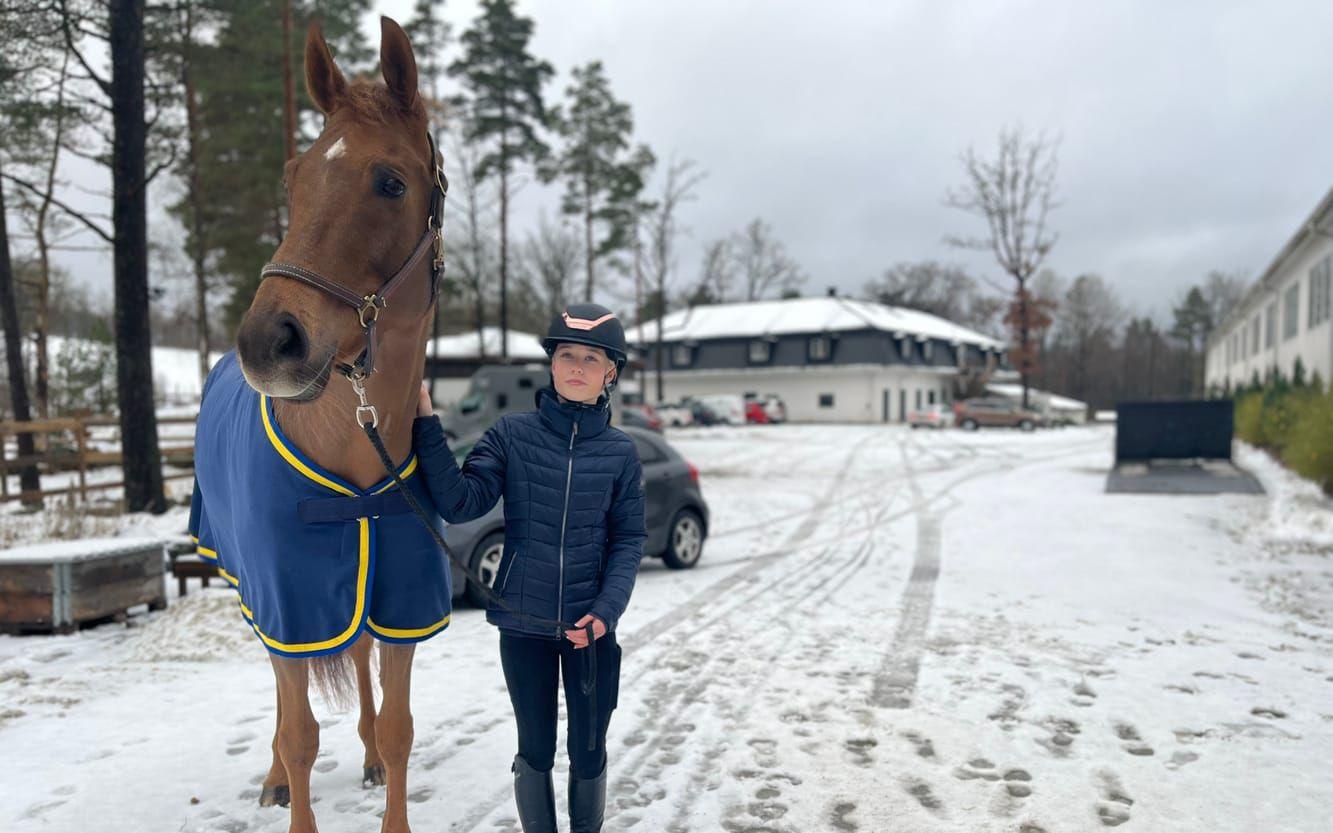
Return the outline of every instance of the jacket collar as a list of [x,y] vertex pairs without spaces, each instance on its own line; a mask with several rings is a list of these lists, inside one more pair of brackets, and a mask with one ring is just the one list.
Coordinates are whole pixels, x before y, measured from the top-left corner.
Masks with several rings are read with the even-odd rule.
[[578,437],[591,437],[602,433],[608,427],[610,420],[610,405],[609,398],[604,392],[594,404],[587,404],[571,402],[561,402],[553,387],[548,386],[538,390],[535,397],[537,410],[542,421],[550,428],[563,436],[569,436],[573,431],[573,424],[578,423]]

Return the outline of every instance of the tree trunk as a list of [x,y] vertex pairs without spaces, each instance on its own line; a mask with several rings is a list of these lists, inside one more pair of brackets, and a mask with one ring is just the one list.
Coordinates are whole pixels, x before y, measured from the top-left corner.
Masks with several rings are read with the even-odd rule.
[[1029,409],[1030,357],[1028,352],[1029,340],[1029,324],[1027,314],[1027,298],[1025,290],[1025,279],[1019,276],[1018,280],[1019,292],[1019,324],[1020,346],[1020,376],[1022,389],[1021,400],[1021,407],[1025,410]]
[[125,510],[131,512],[147,510],[159,514],[166,510],[154,407],[148,291],[145,160],[146,150],[144,36],[144,0],[109,0],[109,28],[112,65],[111,92],[113,135],[114,316],[117,364],[117,387],[123,458]]
[[[19,325],[15,286],[7,234],[7,217],[2,184],[0,184],[0,322],[4,327],[5,350],[13,414],[16,421],[29,421],[31,416],[22,357],[22,343]],[[40,491],[40,479],[35,464],[23,468],[20,473],[20,486],[22,491],[36,493]],[[17,434],[18,454],[30,457],[35,452],[33,434]],[[40,508],[43,502],[39,498],[24,500],[25,507]]]
[[507,359],[507,251],[508,209],[508,195],[507,182],[508,178],[507,163],[502,150],[502,160],[500,170],[500,295],[499,315],[500,337],[500,356],[502,360]]
[[296,107],[292,66],[292,0],[285,0],[282,15],[283,59],[284,119],[284,140],[285,160],[290,161],[296,156]]
[[593,299],[595,276],[595,258],[593,248],[593,218],[589,178],[585,176],[584,183],[584,205],[586,268],[585,302],[591,303]]
[[193,35],[192,4],[186,4],[182,52],[182,82],[184,86],[187,121],[187,159],[191,236],[190,255],[194,271],[195,287],[195,312],[199,375],[201,387],[206,380],[210,369],[207,296],[207,284],[205,268],[206,251],[203,228],[202,190],[199,179],[199,132],[196,91],[191,70]]
[[46,225],[54,195],[55,180],[65,123],[63,106],[69,56],[67,51],[63,58],[57,83],[54,130],[50,160],[46,172],[44,191],[37,215],[35,234],[39,255],[39,272],[35,303],[35,341],[37,369],[35,383],[38,412],[43,420],[50,417],[49,392],[49,356],[48,351],[50,276],[49,244],[46,232]]

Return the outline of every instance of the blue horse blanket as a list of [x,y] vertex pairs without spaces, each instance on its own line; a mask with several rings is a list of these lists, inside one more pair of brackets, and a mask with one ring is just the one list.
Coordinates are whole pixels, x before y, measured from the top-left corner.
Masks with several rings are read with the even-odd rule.
[[[283,656],[310,657],[344,650],[366,629],[383,642],[420,642],[448,627],[451,611],[450,571],[443,552],[388,478],[364,491],[314,463],[282,435],[270,399],[247,385],[234,350],[223,356],[207,377],[196,432],[195,455],[196,476],[189,525],[201,557],[217,562],[219,573],[238,590],[242,615],[269,651]],[[397,472],[443,535],[442,523],[420,475],[414,478],[418,460],[413,453]]]

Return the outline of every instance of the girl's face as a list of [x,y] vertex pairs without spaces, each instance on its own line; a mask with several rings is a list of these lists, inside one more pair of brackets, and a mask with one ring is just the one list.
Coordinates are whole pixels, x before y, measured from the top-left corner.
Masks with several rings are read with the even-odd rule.
[[565,399],[590,404],[595,403],[607,383],[614,380],[616,371],[613,361],[599,348],[570,343],[560,343],[552,356],[552,375],[557,393]]

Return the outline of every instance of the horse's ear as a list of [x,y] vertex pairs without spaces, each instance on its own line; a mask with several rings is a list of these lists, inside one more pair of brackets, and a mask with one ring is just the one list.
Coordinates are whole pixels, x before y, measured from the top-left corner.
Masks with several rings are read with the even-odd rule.
[[326,116],[332,114],[337,108],[346,92],[346,80],[336,65],[318,24],[312,20],[307,32],[305,48],[305,69],[307,90],[312,101]]
[[395,99],[404,110],[411,110],[415,107],[418,95],[418,70],[409,39],[398,23],[386,16],[381,16],[381,70],[388,89]]

